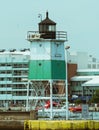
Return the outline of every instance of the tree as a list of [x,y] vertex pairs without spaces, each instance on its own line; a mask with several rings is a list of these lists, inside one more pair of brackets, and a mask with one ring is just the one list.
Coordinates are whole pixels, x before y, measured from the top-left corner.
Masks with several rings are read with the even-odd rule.
[[83,103],[82,102],[82,100],[81,99],[77,99],[73,102],[77,104]]
[[92,103],[99,103],[99,90],[96,90],[94,94],[93,95],[92,99],[91,100]]

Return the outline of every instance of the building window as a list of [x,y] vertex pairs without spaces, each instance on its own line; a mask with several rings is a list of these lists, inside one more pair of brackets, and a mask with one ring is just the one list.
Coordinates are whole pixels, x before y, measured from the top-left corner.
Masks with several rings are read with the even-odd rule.
[[88,64],[88,69],[91,69],[91,64]]
[[97,64],[97,69],[99,69],[99,64]]
[[96,69],[96,64],[93,64],[92,67],[94,69]]

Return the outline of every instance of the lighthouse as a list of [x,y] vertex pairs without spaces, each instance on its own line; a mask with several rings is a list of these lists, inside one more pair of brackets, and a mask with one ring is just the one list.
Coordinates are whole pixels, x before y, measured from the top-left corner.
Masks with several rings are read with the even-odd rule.
[[[32,87],[29,87],[28,88],[28,99],[27,106],[29,106],[29,100],[34,101],[35,99],[37,104],[37,101],[43,101],[43,105],[45,104],[45,100],[49,100],[50,101],[51,115],[50,117],[52,120],[53,116],[53,111],[52,113],[53,105],[53,99],[59,99],[60,94],[62,95],[64,94],[64,89],[66,77],[66,72],[65,53],[64,44],[67,40],[67,33],[63,31],[56,31],[56,22],[55,22],[49,18],[49,15],[47,11],[46,14],[45,19],[41,21],[38,25],[38,31],[28,31],[27,34],[27,39],[30,43],[30,54],[29,69],[29,73],[28,78],[32,85]],[[29,96],[30,90],[31,88],[33,89],[32,98],[30,93],[30,95]],[[61,94],[60,90],[62,90],[63,88],[63,90],[62,94]],[[53,96],[54,94],[54,98]]]
[[66,74],[65,65],[65,57],[64,44],[65,40],[61,38],[66,38],[65,32],[56,32],[56,23],[49,19],[48,12],[46,12],[46,18],[42,21],[39,24],[39,31],[37,32],[28,32],[28,39],[30,42],[30,58],[29,75],[29,79],[43,80],[41,79],[48,80],[50,79],[55,80],[60,79],[64,80],[66,79],[65,72]]

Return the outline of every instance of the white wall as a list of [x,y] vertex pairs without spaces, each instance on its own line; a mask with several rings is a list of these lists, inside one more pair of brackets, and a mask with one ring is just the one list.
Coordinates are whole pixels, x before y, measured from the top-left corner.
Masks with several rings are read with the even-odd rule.
[[87,69],[88,67],[88,53],[86,52],[68,52],[68,63],[72,63],[77,64],[77,69]]
[[77,52],[77,61],[78,67],[76,68],[81,69],[87,69],[88,67],[88,53],[86,52]]

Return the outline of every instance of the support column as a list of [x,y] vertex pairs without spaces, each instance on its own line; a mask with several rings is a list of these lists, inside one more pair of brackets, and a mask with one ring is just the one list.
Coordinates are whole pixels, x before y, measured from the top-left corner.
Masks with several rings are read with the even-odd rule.
[[53,84],[52,80],[48,81],[50,82],[50,118],[52,121],[53,117],[53,98],[52,100],[53,94],[52,96],[53,92],[52,89],[53,87],[52,82]]

